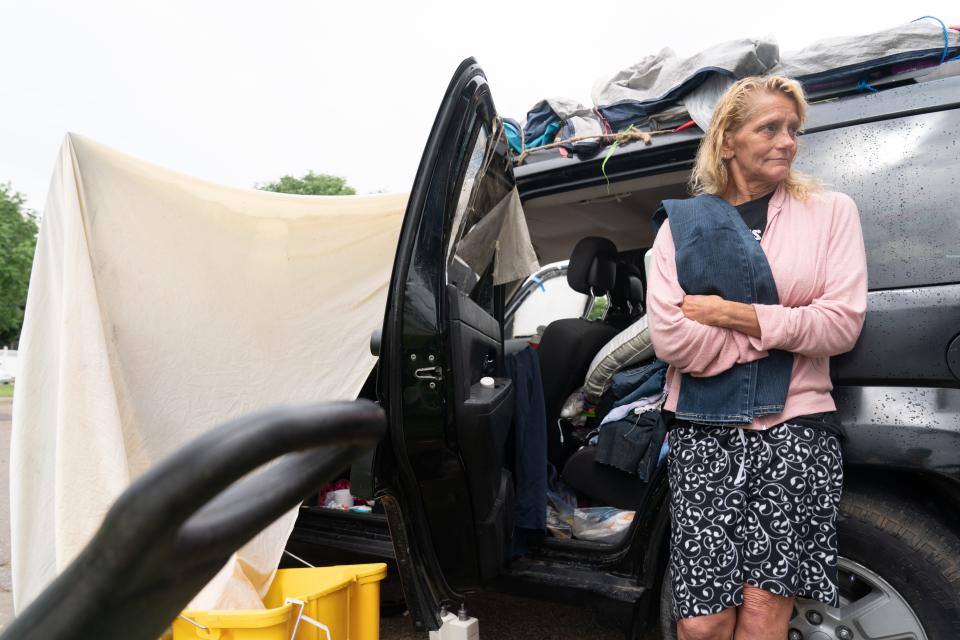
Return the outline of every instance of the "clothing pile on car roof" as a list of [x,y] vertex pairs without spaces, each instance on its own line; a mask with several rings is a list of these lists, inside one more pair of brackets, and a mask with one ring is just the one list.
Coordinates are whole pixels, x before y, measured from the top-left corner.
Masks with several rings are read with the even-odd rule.
[[[614,139],[610,135],[633,128],[649,131],[667,131],[694,124],[706,131],[714,105],[725,90],[738,79],[753,75],[784,75],[800,81],[811,99],[851,91],[876,91],[876,86],[932,73],[956,73],[960,32],[932,20],[914,22],[866,35],[822,39],[799,51],[781,54],[774,36],[730,40],[683,59],[668,47],[594,84],[591,107],[568,98],[550,98],[539,101],[529,110],[524,124],[505,118],[508,140],[515,153],[582,136],[595,136],[559,145],[561,155],[593,156]],[[937,68],[946,63],[953,63],[950,70]]]

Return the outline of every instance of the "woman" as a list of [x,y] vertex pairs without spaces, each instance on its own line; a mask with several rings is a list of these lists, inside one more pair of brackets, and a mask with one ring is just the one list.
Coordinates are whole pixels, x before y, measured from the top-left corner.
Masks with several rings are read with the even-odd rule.
[[705,379],[784,351],[793,357],[784,370],[785,396],[777,413],[757,412],[749,423],[717,425],[674,419],[668,436],[672,521],[670,564],[678,638],[784,639],[796,596],[838,606],[835,521],[843,481],[840,442],[831,418],[836,407],[830,393],[829,357],[852,350],[861,330],[866,308],[867,277],[864,247],[857,206],[846,194],[823,191],[815,180],[791,169],[807,107],[800,83],[777,76],[746,78],[735,83],[719,100],[697,158],[690,186],[704,202],[714,196],[735,208],[760,246],[774,281],[779,304],[746,304],[711,295],[687,295],[678,282],[677,253],[668,218],[661,226],[654,245],[648,284],[648,326],[658,357],[669,363],[664,414],[669,420],[677,408],[683,378],[703,386]]

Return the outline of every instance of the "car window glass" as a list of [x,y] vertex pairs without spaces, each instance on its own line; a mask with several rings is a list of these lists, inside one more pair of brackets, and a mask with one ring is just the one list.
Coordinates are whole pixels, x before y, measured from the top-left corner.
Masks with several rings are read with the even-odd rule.
[[459,236],[463,222],[464,215],[470,203],[470,198],[478,175],[486,155],[488,136],[483,128],[479,126],[477,136],[473,145],[460,190],[451,228],[453,232],[447,251],[448,262],[454,257],[450,255],[457,246],[456,240]]
[[446,276],[448,284],[453,284],[490,313],[494,313],[493,302],[494,296],[493,275],[499,229],[503,222],[502,218],[487,216],[513,189],[510,156],[502,126],[497,123],[493,133],[489,135],[485,124],[478,118],[468,160],[460,187],[456,209],[450,227],[446,256]]
[[588,296],[571,289],[563,272],[541,281],[523,301],[514,313],[512,337],[527,337],[536,334],[538,327],[545,326],[558,319],[582,317],[588,301]]
[[880,289],[960,282],[960,218],[955,211],[954,199],[958,191],[958,173],[960,169],[960,150],[955,133],[960,127],[960,110],[948,110],[824,131],[803,136],[797,158],[797,169],[823,179],[826,189],[841,191],[851,196],[858,206],[867,250],[869,288]]

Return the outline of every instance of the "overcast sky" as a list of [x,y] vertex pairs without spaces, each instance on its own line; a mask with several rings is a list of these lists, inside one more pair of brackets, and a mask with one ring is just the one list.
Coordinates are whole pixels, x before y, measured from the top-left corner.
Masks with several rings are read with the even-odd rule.
[[27,195],[29,207],[42,210],[49,178],[65,132],[74,131],[150,162],[220,183],[244,187],[309,170],[344,176],[360,192],[408,190],[444,89],[459,62],[468,55],[477,58],[490,81],[499,113],[520,120],[538,99],[567,95],[589,105],[592,83],[668,46],[684,57],[726,40],[774,34],[783,52],[795,50],[823,37],[867,34],[931,14],[950,24],[960,23],[960,7],[944,1],[912,3],[770,2],[582,2],[340,2],[274,0],[267,2],[191,0],[49,2],[45,0],[2,0],[0,50],[3,72],[0,99],[0,179]]

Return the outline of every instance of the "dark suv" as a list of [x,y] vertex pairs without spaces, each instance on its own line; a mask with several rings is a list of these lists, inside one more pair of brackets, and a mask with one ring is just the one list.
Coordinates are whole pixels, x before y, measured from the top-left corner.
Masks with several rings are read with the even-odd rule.
[[[488,235],[487,263],[463,276],[457,246],[515,186],[519,191],[530,235],[542,264],[555,263],[544,276],[563,274],[563,263],[581,238],[598,235],[614,241],[624,261],[640,264],[655,235],[649,218],[663,198],[682,198],[702,132],[695,127],[616,148],[601,171],[602,158],[547,157],[516,167],[482,70],[469,58],[459,67],[446,93],[420,165],[401,231],[382,334],[379,365],[366,390],[388,412],[389,436],[365,462],[352,467],[354,492],[378,497],[374,513],[361,514],[304,506],[289,547],[294,554],[323,562],[378,557],[393,561],[413,623],[419,629],[436,629],[441,605],[455,606],[478,589],[504,590],[594,605],[631,637],[672,637],[668,588],[669,492],[664,466],[633,490],[635,517],[627,538],[613,545],[574,539],[527,539],[524,553],[517,555],[512,523],[516,451],[512,447],[513,388],[503,369],[504,354],[527,336],[514,336],[512,314],[535,286],[495,285],[496,233]],[[813,98],[797,159],[799,169],[850,195],[859,206],[868,255],[869,313],[856,349],[831,362],[835,398],[845,431],[845,484],[839,524],[840,609],[798,599],[790,638],[960,638],[960,210],[960,144],[960,77],[942,73],[938,79],[904,79],[872,94],[850,90]],[[550,360],[570,368],[573,392],[586,367],[576,345],[553,346]],[[570,447],[550,450],[550,463],[562,472]],[[479,384],[484,375],[495,378],[494,387]]]

